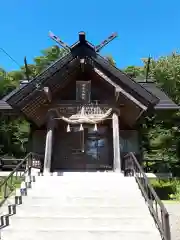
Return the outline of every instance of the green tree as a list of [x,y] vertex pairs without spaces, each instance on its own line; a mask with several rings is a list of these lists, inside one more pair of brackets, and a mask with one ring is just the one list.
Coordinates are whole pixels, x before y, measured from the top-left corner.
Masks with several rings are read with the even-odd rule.
[[[1,117],[0,120],[0,155],[6,155],[18,157],[22,157],[26,152],[25,146],[28,139],[29,131],[29,126],[28,122],[21,118],[21,117],[14,120],[8,117],[4,118]],[[34,77],[55,61],[65,55],[65,49],[60,49],[57,45],[49,48],[42,51],[42,55],[38,57],[34,58],[34,64],[28,64],[29,75],[30,79]],[[0,68],[0,98],[1,98],[10,92],[14,89],[19,86],[21,80],[26,79],[25,68],[23,65],[18,71],[7,72]]]

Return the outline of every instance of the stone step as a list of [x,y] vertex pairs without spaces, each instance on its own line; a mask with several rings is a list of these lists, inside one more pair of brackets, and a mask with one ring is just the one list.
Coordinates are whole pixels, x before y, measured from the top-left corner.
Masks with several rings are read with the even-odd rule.
[[[126,193],[115,191],[101,191],[103,190],[97,191],[78,191],[72,190],[72,191],[65,189],[67,190],[60,189],[62,190],[57,191],[55,188],[53,192],[52,190],[46,191],[48,190],[44,191],[34,190],[33,188],[33,191],[28,191],[28,196],[31,197],[49,198],[52,197],[54,198],[57,197],[65,196],[74,198],[75,197],[83,197],[90,198],[94,197],[107,198],[113,198],[118,197],[118,198],[126,200],[126,199],[131,198],[132,194],[133,193],[130,193],[124,192]],[[136,191],[133,195],[133,199],[138,199],[141,197],[141,193],[138,191]]]
[[111,182],[113,181],[114,183],[119,182],[134,182],[135,180],[135,178],[133,177],[127,177],[127,178],[119,176],[119,175],[106,176],[102,174],[101,175],[97,174],[93,176],[88,175],[86,176],[75,176],[71,177],[59,176],[53,176],[45,177],[47,176],[41,177],[35,177],[38,181],[45,182],[55,182],[59,181],[64,182],[69,182],[73,180],[81,182],[82,180],[94,182],[98,180],[98,183],[101,183],[105,181],[107,182]]
[[34,191],[40,190],[43,192],[47,191],[48,188],[49,190],[50,191],[57,190],[61,192],[64,190],[68,191],[80,191],[84,192],[89,191],[95,191],[93,192],[100,191],[105,191],[105,192],[109,191],[113,192],[117,191],[118,192],[122,192],[126,191],[128,193],[134,193],[139,189],[137,185],[134,186],[130,185],[126,185],[126,187],[120,185],[115,187],[116,186],[109,186],[106,184],[102,186],[97,185],[99,184],[88,186],[89,183],[88,183],[83,186],[77,183],[78,184],[69,184],[69,186],[68,186],[64,184],[58,184],[46,185],[38,184],[38,183],[33,186]]
[[[116,183],[112,182],[104,182],[100,183],[96,181],[92,182],[93,181],[88,181],[84,180],[84,182],[79,182],[75,180],[72,180],[72,183],[71,181],[67,182],[51,182],[53,183],[47,182],[37,182],[35,185],[35,189],[39,189],[46,190],[50,187],[56,188],[59,189],[63,188],[71,189],[75,188],[76,189],[80,189],[84,190],[88,188],[90,190],[96,190],[100,189],[105,190],[111,189],[109,190],[125,190],[130,192],[130,190],[135,191],[133,190],[138,189],[138,185],[135,183],[130,184],[132,183],[123,182],[125,183],[120,182],[120,181]],[[131,187],[130,189],[127,187]]]
[[[102,197],[100,198],[109,197],[118,197],[125,200],[131,197],[132,197],[132,194],[124,192],[115,192],[109,191],[111,192],[105,191],[107,192],[99,191],[88,191],[84,192],[76,191],[56,191],[56,189],[53,191],[47,191],[46,189],[46,192],[32,191],[28,191],[28,196],[31,197],[58,197],[62,196],[75,197],[82,197],[80,196],[87,197]],[[133,194],[133,199],[134,198],[138,199],[137,198],[141,197],[141,193],[137,191]]]
[[17,231],[8,231],[2,232],[2,239],[9,240],[47,240],[52,239],[57,240],[55,239],[70,240],[74,239],[83,240],[132,240],[130,239],[137,240],[160,240],[160,237],[158,232],[154,233],[147,231],[143,230],[141,232],[133,231],[123,231],[125,230],[119,231],[104,230],[102,231],[95,230],[85,231],[75,231],[71,230],[63,231],[65,230],[50,231],[45,229],[40,231],[36,231],[32,229],[28,231],[21,230]]
[[30,197],[24,197],[23,200],[24,204],[29,205],[35,204],[45,206],[51,206],[53,205],[58,207],[63,204],[76,205],[100,205],[104,206],[105,205],[110,205],[119,206],[119,207],[123,205],[128,206],[138,206],[142,204],[144,204],[144,199],[141,197],[140,199],[124,198],[121,199],[117,197],[111,197],[107,198],[99,197],[73,197],[63,196],[56,198],[52,197],[46,198],[47,197],[42,198],[38,197],[32,197],[28,196]]
[[[101,176],[92,178],[88,177],[80,178],[71,178],[57,177],[45,178],[44,180],[36,177],[37,181],[40,182],[52,183],[56,182],[63,183],[73,183],[71,182],[75,181],[79,183],[89,182],[93,183],[97,182],[99,184],[103,184],[104,182],[117,184],[120,183],[130,183],[135,182],[135,178],[134,177],[130,179],[126,180],[127,179],[117,178],[111,178],[105,177],[107,178],[101,178]],[[99,179],[100,177],[101,179]]]
[[134,188],[131,186],[126,186],[130,189],[124,189],[118,188],[112,189],[111,187],[105,188],[98,187],[96,188],[87,188],[87,186],[83,188],[84,187],[79,186],[78,188],[76,187],[70,186],[72,187],[62,187],[58,185],[58,186],[50,186],[45,188],[37,187],[33,187],[33,194],[39,194],[39,192],[43,194],[61,194],[61,195],[65,192],[75,193],[84,194],[90,193],[94,194],[101,193],[114,194],[116,193],[125,196],[134,194],[135,196],[142,192],[140,190],[139,188]]
[[89,177],[91,176],[81,177],[43,177],[39,178],[37,177],[35,178],[39,181],[37,182],[45,182],[49,183],[56,182],[61,182],[66,183],[75,181],[80,182],[84,181],[93,182],[93,183],[97,181],[98,179],[98,183],[101,184],[104,182],[114,182],[115,184],[119,182],[134,182],[135,180],[135,178],[134,177],[130,178],[127,180],[121,177],[107,177],[109,176],[103,177],[103,175],[96,175],[98,176]]
[[86,172],[82,171],[84,172],[55,172],[47,174],[46,174],[43,176],[36,176],[39,178],[54,178],[63,177],[64,179],[67,178],[77,178],[75,179],[84,178],[88,178],[86,177],[94,178],[98,178],[100,176],[101,178],[105,177],[106,178],[124,178],[124,177],[123,173],[116,173],[112,171],[113,172],[108,171],[104,172],[97,171],[93,172]]
[[[72,189],[78,190],[82,189],[84,191],[88,189],[92,191],[98,191],[96,190],[107,191],[122,191],[126,190],[128,192],[135,192],[135,190],[139,189],[137,184],[136,183],[133,187],[133,184],[127,184],[126,182],[126,186],[119,184],[116,186],[109,183],[104,183],[101,185],[97,183],[92,184],[92,183],[87,182],[81,183],[76,182],[70,183],[59,183],[45,184],[38,182],[34,185],[34,189],[40,189],[45,191],[46,190],[50,187],[56,189],[65,189],[74,190]],[[129,187],[131,188],[128,188]]]
[[104,182],[113,182],[114,184],[126,182],[126,183],[135,182],[135,178],[133,177],[131,177],[125,178],[118,175],[107,176],[107,175],[100,174],[96,174],[94,175],[78,176],[74,176],[64,177],[66,176],[61,177],[61,176],[37,177],[36,178],[38,182],[48,182],[46,183],[59,182],[66,183],[76,181],[80,183],[85,181],[86,182],[91,182],[93,183],[98,182],[96,183],[101,184]]
[[154,231],[155,227],[155,225],[152,219],[148,219],[145,221],[146,220],[142,218],[124,218],[118,217],[114,218],[108,217],[110,218],[99,217],[95,218],[85,217],[78,218],[66,217],[48,217],[50,218],[36,217],[38,218],[22,217],[22,218],[14,216],[10,218],[10,226],[6,228],[8,229],[25,230],[32,229],[36,230],[44,228],[44,229],[55,230],[65,230],[69,229],[80,230],[94,229],[95,230],[102,230],[102,231],[107,229],[114,230],[118,230],[129,231],[127,230],[136,231],[141,231],[142,229],[145,231]]
[[38,182],[42,182],[51,183],[55,182],[64,183],[69,183],[75,181],[80,183],[89,182],[95,183],[96,181],[99,184],[103,184],[104,182],[115,183],[113,184],[124,183],[131,183],[136,182],[134,177],[130,178],[126,178],[112,177],[101,177],[103,176],[90,177],[86,176],[88,177],[79,178],[75,177],[67,177],[69,178],[61,177],[50,177],[46,178],[46,177],[39,178],[35,177]]
[[122,174],[109,173],[63,173],[62,176],[40,176],[36,177],[36,182],[32,184],[32,189],[28,189],[28,196],[23,197],[23,204],[17,207],[17,214],[10,218],[10,225],[2,230],[2,239],[9,240],[40,240],[59,239],[68,240],[76,238],[79,240],[85,239],[94,240],[115,240],[119,239],[126,240],[132,239],[139,240],[161,240],[160,235],[151,216],[136,182],[134,177],[125,178]]
[[58,215],[65,216],[84,216],[93,216],[97,215],[106,216],[106,215],[111,216],[124,216],[129,217],[127,216],[136,217],[142,217],[146,216],[151,218],[149,211],[146,205],[142,205],[141,207],[137,206],[137,207],[128,206],[128,207],[124,206],[118,207],[109,205],[104,207],[101,205],[62,205],[58,206],[58,207],[53,205],[48,207],[44,207],[41,205],[32,205],[28,207],[24,204],[17,207],[17,212],[16,216],[27,216],[31,217],[36,216],[54,216]]

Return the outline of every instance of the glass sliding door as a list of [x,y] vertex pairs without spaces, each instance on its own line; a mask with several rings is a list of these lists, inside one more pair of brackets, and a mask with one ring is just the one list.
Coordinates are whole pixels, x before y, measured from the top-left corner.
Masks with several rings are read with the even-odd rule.
[[94,131],[94,127],[88,127],[87,130],[85,142],[85,151],[87,158],[87,167],[92,168],[105,170],[106,168],[107,170],[112,168],[112,166],[110,166],[109,155],[110,157],[109,151],[110,147],[108,135],[108,131],[109,129],[105,126],[100,126],[97,131]]

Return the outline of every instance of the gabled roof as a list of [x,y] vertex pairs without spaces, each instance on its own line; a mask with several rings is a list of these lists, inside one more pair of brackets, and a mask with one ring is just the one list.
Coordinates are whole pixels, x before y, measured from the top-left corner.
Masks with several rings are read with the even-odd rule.
[[[110,78],[118,85],[134,97],[139,101],[143,103],[147,107],[156,105],[158,103],[159,99],[140,85],[127,75],[121,71],[111,64],[104,58],[95,52],[94,46],[87,41],[81,37],[78,42],[71,46],[71,52],[67,53],[63,58],[59,59],[40,74],[33,79],[26,85],[22,86],[11,93],[2,99],[13,107],[18,108],[25,106],[30,99],[34,98],[39,94],[36,86],[39,85],[43,86],[48,85],[51,89],[51,85],[55,84],[56,79],[56,75],[61,75],[68,71],[71,72],[76,67],[80,65],[79,58],[86,58],[88,64],[96,67],[106,74]],[[58,78],[59,84],[61,84],[62,79]]]
[[0,100],[0,110],[11,110],[12,108],[8,103],[2,100]]
[[21,95],[26,96],[33,92],[33,91],[37,89],[37,85],[39,84],[41,85],[46,83],[48,79],[61,69],[64,67],[74,59],[74,56],[70,53],[69,53],[64,56],[64,57],[59,59],[52,64],[48,67],[41,73],[39,74],[31,80],[30,80],[28,84],[25,84],[19,87],[18,87],[6,96],[2,99],[7,102],[11,105],[15,105],[13,103],[13,100],[16,105],[16,101],[19,101],[21,97]]
[[41,73],[31,80],[28,84],[24,84],[19,87],[3,98],[3,99],[0,103],[0,109],[12,109],[12,108],[20,110],[26,106],[30,103],[35,109],[34,103],[36,100],[39,101],[37,105],[44,102],[43,98],[40,92],[37,88],[37,85],[44,86],[48,86],[52,92],[57,90],[55,89],[62,85],[68,78],[80,65],[80,58],[85,58],[87,63],[93,68],[97,68],[98,69],[111,79],[114,84],[120,89],[124,89],[129,95],[131,95],[141,103],[148,108],[155,106],[156,109],[179,109],[179,107],[162,91],[153,83],[138,82],[114,66],[106,59],[101,56],[95,51],[95,47],[85,39],[85,36],[81,35],[76,43],[71,46],[71,51],[69,52],[63,57],[59,59],[52,64]]
[[139,83],[129,76],[114,66],[106,59],[101,56],[95,51],[95,47],[85,39],[85,36],[80,35],[79,41],[71,46],[71,51],[61,58],[56,61],[26,84],[21,85],[16,89],[3,98],[0,104],[0,109],[13,110],[19,111],[39,125],[43,124],[43,117],[47,111],[46,105],[47,101],[45,94],[42,94],[43,87],[49,87],[52,96],[56,96],[56,93],[61,94],[60,90],[66,85],[68,81],[74,78],[74,74],[78,73],[78,72],[81,67],[80,59],[85,59],[85,61],[92,74],[97,74],[97,70],[100,72],[99,79],[108,82],[116,91],[122,93],[117,95],[121,97],[124,96],[130,103],[134,102],[138,110],[139,111],[154,107],[157,109],[173,108],[173,105],[175,110],[180,108],[163,92],[155,86],[155,85],[143,82]]
[[173,110],[179,110],[180,108],[180,106],[179,106],[171,100],[165,92],[158,87],[157,87],[156,83],[152,82],[139,82],[140,85],[143,86],[143,87],[154,95],[158,97],[160,99],[159,103],[155,106],[155,109],[160,110],[166,110],[164,109]]

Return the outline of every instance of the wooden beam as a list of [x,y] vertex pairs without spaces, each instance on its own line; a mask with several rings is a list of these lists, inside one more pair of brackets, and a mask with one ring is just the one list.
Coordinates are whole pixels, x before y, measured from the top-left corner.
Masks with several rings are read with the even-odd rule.
[[49,34],[50,38],[57,42],[58,44],[62,46],[65,50],[70,51],[71,51],[71,48],[58,37],[50,31],[49,30]]
[[100,44],[95,47],[95,51],[98,52],[105,46],[110,42],[117,37],[117,33],[114,33],[111,35],[105,40]]
[[116,102],[118,101],[119,97],[120,94],[118,94],[120,93],[116,91],[116,88],[115,90],[115,94]]
[[94,67],[94,71],[101,77],[110,84],[115,87],[117,92],[120,92],[129,99],[145,111],[147,110],[147,107],[145,106],[141,103],[135,98],[131,95],[118,85],[111,80],[111,79],[98,69]]
[[145,111],[147,110],[147,107],[145,106],[136,99],[131,95],[124,90],[120,87],[118,86],[116,90],[118,92],[120,92],[129,99],[137,105],[142,109]]

